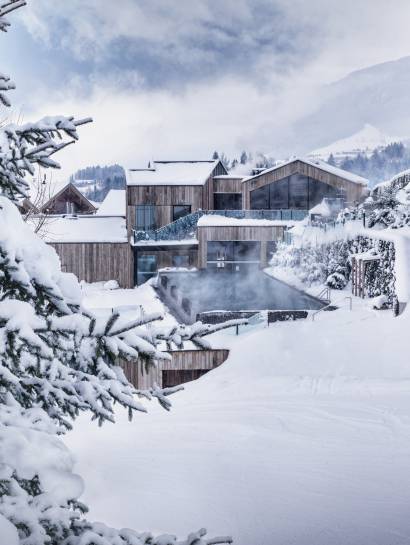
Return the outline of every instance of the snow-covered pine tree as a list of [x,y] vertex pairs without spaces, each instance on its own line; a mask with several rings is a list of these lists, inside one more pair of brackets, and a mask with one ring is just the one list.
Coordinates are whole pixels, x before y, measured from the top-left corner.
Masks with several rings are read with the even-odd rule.
[[[4,126],[0,132],[0,542],[5,545],[175,545],[200,545],[231,542],[229,538],[206,539],[203,528],[180,543],[175,536],[154,537],[148,533],[111,529],[100,523],[88,522],[84,516],[87,509],[78,499],[83,489],[82,479],[73,473],[73,459],[58,436],[71,428],[76,417],[87,410],[100,424],[106,421],[114,421],[114,402],[126,408],[131,418],[135,411],[147,411],[140,399],[156,398],[166,410],[171,406],[168,397],[175,389],[160,389],[156,387],[146,391],[137,391],[127,380],[119,364],[119,358],[142,359],[149,365],[166,356],[158,347],[159,342],[181,346],[188,338],[201,347],[208,345],[204,337],[220,327],[198,324],[188,327],[161,328],[156,323],[160,316],[154,315],[128,323],[118,314],[99,318],[81,308],[79,281],[72,275],[61,272],[59,259],[54,250],[39,239],[23,221],[13,202],[28,191],[24,175],[32,173],[35,165],[51,168],[59,168],[51,156],[67,144],[77,140],[77,127],[86,121],[77,121],[73,118],[56,117],[21,126]],[[0,5],[0,30],[7,30],[9,25],[5,18],[6,14],[26,4],[24,0],[11,0]],[[2,104],[9,105],[5,92],[14,87],[7,76],[1,75]],[[149,329],[143,326],[153,323]]]

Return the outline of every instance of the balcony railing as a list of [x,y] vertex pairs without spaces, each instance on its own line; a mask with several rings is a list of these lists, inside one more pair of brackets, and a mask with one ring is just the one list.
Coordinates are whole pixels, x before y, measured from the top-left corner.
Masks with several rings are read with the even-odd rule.
[[146,241],[167,241],[196,240],[196,229],[199,219],[205,215],[216,215],[239,219],[262,219],[274,221],[276,220],[293,221],[302,221],[308,214],[308,210],[301,210],[283,209],[281,210],[209,210],[207,211],[199,210],[181,218],[156,230],[146,231],[133,230],[134,243]]

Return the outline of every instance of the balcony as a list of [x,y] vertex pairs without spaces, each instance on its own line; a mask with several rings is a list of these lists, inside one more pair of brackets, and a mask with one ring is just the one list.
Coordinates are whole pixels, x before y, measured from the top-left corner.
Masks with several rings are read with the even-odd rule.
[[228,217],[238,219],[249,219],[277,221],[277,220],[288,221],[302,221],[308,214],[308,210],[281,209],[283,210],[209,210],[207,211],[199,210],[181,218],[156,230],[148,231],[141,231],[133,230],[133,238],[134,244],[149,242],[196,240],[197,236],[196,230],[199,219],[205,215],[215,215]]

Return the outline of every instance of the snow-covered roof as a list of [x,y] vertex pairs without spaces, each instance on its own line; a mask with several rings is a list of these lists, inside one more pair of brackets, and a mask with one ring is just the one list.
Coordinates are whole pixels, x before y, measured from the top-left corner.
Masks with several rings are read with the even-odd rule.
[[241,179],[242,179],[246,176],[240,175],[231,174],[227,174],[225,175],[219,175],[212,177],[215,179],[234,179],[236,180]]
[[360,176],[347,171],[337,167],[329,165],[329,164],[321,160],[314,160],[303,158],[299,158],[297,157],[290,160],[269,169],[267,169],[260,173],[243,179],[243,181],[247,181],[277,170],[282,167],[295,162],[299,161],[311,166],[340,177],[351,182],[366,186],[368,185],[368,180]]
[[[125,221],[124,217],[106,217],[94,215],[68,216],[51,216],[47,218],[40,232],[40,236],[47,242],[127,242],[127,233]],[[32,220],[35,226],[35,216]]]
[[208,214],[201,217],[198,222],[198,227],[219,226],[257,226],[262,227],[285,226],[292,226],[300,222],[292,220],[271,220],[263,219],[241,218],[241,219],[229,217],[221,215]]
[[213,160],[211,161],[153,161],[152,168],[146,169],[129,169],[126,173],[127,186],[146,185],[203,185],[209,177],[219,162],[219,160]]
[[97,215],[110,216],[121,216],[125,217],[126,213],[126,190],[111,189],[106,196],[102,203],[100,203],[97,213]]

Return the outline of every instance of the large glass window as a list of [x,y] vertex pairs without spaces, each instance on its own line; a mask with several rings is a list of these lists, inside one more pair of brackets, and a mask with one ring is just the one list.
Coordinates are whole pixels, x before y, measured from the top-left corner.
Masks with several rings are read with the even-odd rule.
[[265,210],[269,209],[269,185],[268,185],[250,192],[250,203],[251,209]]
[[138,255],[137,260],[137,284],[139,285],[144,283],[151,278],[156,275],[157,271],[157,255]]
[[309,185],[308,177],[300,174],[294,174],[289,177],[289,208],[294,209],[298,209],[307,210],[309,205],[308,204],[308,183]]
[[239,193],[214,193],[214,210],[238,210],[242,209],[242,195]]
[[147,231],[155,229],[155,205],[136,205],[136,230],[141,231]]
[[270,204],[269,209],[273,210],[288,209],[289,207],[289,177],[270,184]]
[[313,208],[313,207],[322,202],[323,198],[329,197],[332,198],[340,196],[340,190],[322,182],[311,178],[309,180],[309,209]]
[[191,205],[177,205],[173,206],[173,221],[175,221],[191,213]]
[[299,174],[295,174],[282,179],[250,192],[250,203],[251,209],[268,210],[292,209],[295,210],[309,210],[327,197],[332,198],[343,196],[343,189],[339,189],[318,180]]
[[260,242],[252,241],[209,241],[207,247],[207,262],[259,262],[260,258]]
[[189,267],[189,256],[187,255],[173,255],[172,258],[172,266],[175,267],[182,267],[186,268]]

